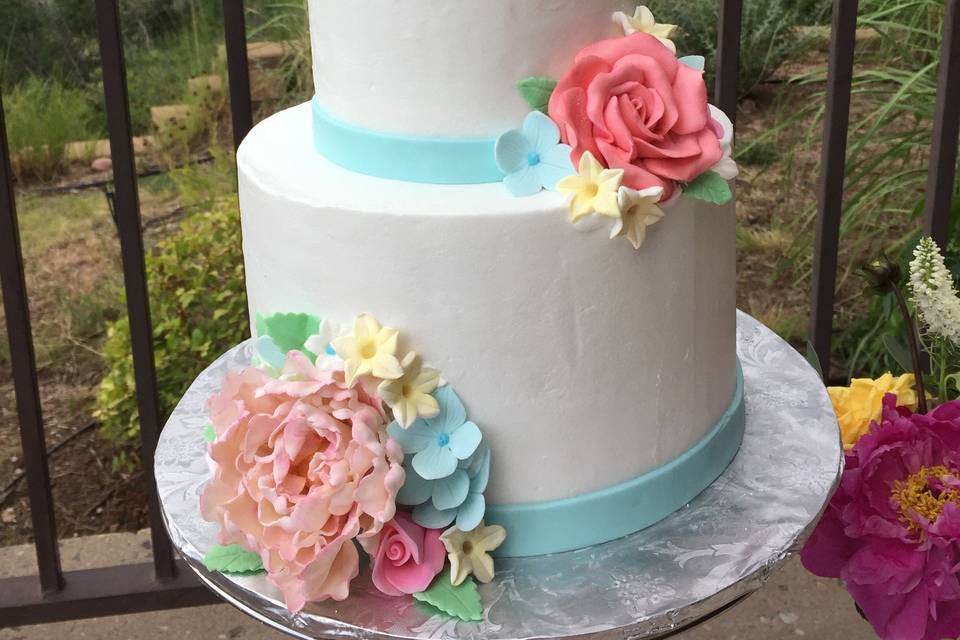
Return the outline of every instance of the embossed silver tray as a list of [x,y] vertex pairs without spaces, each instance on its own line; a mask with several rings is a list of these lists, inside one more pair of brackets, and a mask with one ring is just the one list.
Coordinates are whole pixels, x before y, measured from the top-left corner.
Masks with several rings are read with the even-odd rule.
[[249,365],[249,343],[240,344],[213,363],[192,385],[165,426],[156,454],[156,477],[166,525],[174,545],[203,582],[231,604],[267,624],[299,638],[518,640],[538,638],[659,638],[693,625],[753,592],[805,539],[834,489],[842,468],[842,450],[831,404],[818,375],[795,350],[752,317],[738,311],[738,352],[744,371],[747,414],[746,435],[740,452],[725,473],[687,506],[649,528],[616,541],[583,550],[547,556],[499,559],[494,583],[480,586],[485,607],[484,622],[468,623],[426,614],[408,598],[390,598],[375,591],[363,567],[347,601],[310,604],[296,616],[286,612],[278,593],[263,576],[233,577],[207,571],[200,560],[214,541],[215,526],[200,519],[198,496],[209,475],[202,432],[207,423],[205,401],[218,387],[225,372]]

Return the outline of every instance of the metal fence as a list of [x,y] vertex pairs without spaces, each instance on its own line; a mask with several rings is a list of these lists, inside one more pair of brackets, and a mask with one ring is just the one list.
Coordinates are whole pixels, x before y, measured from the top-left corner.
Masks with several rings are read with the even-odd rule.
[[[153,476],[153,456],[161,427],[137,185],[127,93],[126,76],[117,0],[95,0],[95,5],[115,188],[115,211],[119,233],[141,426],[142,458],[148,487],[153,562],[64,573],[61,567],[22,258],[3,113],[0,102],[0,272],[38,568],[36,576],[0,579],[0,627],[209,604],[218,601],[175,556],[162,524]],[[811,340],[822,362],[829,362],[857,17],[858,0],[834,0],[816,237],[810,327]],[[960,118],[960,0],[947,0],[924,224],[924,229],[942,244],[948,237]],[[247,57],[243,0],[222,0],[234,144],[238,146],[253,124]],[[721,0],[715,103],[734,120],[736,112],[742,0]]]

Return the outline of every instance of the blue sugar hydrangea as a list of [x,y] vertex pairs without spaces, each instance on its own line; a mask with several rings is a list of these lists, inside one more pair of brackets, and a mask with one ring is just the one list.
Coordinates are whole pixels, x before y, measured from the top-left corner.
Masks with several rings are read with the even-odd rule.
[[465,407],[451,387],[446,385],[433,392],[440,409],[437,415],[431,418],[418,418],[407,430],[395,421],[388,426],[388,434],[399,444],[406,455],[414,454],[410,465],[422,479],[437,480],[447,478],[456,472],[460,462],[471,457],[479,445],[482,437],[477,425],[467,420]]
[[431,481],[423,479],[411,468],[405,466],[407,474],[405,483],[397,496],[398,503],[415,507],[413,514],[414,521],[424,527],[435,529],[445,528],[455,521],[460,531],[470,531],[476,528],[484,518],[486,506],[484,492],[488,483],[491,457],[489,447],[481,446],[468,460],[462,461],[454,473],[443,479]]
[[517,197],[533,195],[544,189],[554,191],[559,180],[577,173],[570,158],[571,149],[568,145],[560,144],[560,133],[556,124],[546,115],[539,111],[533,111],[526,116],[521,129],[508,131],[499,137],[495,146],[495,157],[497,165],[505,175],[503,182],[509,193]]

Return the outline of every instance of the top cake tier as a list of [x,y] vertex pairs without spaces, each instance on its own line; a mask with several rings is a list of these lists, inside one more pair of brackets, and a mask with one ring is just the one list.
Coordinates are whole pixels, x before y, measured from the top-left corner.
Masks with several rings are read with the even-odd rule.
[[316,95],[319,105],[334,117],[359,127],[390,133],[447,137],[494,137],[520,123],[530,108],[517,93],[516,80],[530,76],[559,76],[569,66],[578,50],[589,43],[623,33],[611,19],[614,11],[631,11],[637,2],[613,0],[310,0],[309,5]]

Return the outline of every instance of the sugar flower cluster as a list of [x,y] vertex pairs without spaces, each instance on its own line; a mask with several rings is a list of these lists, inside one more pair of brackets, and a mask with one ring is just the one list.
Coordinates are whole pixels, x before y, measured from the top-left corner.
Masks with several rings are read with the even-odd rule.
[[[488,583],[494,576],[493,552],[507,535],[501,526],[483,524],[486,505],[483,495],[490,472],[490,451],[459,397],[414,350],[399,356],[399,332],[363,313],[348,328],[305,314],[276,314],[258,318],[254,366],[227,376],[219,393],[208,401],[212,428],[208,452],[214,475],[201,494],[201,515],[220,526],[216,541],[256,555],[290,611],[299,611],[307,602],[347,598],[352,580],[359,574],[361,548],[371,559],[373,585],[388,596],[414,595],[452,615],[474,620],[480,608],[473,579]],[[459,589],[455,598],[441,597],[453,588]],[[449,559],[450,571],[441,576]]]
[[721,110],[709,105],[703,75],[703,56],[677,57],[675,43],[670,39],[677,26],[658,23],[648,8],[640,6],[632,16],[617,11],[612,19],[624,29],[624,36],[590,44],[578,53],[569,69],[559,80],[539,77],[522,79],[517,86],[533,109],[519,129],[506,132],[498,139],[494,153],[508,191],[515,196],[528,196],[545,189],[559,192],[569,201],[569,220],[580,228],[593,228],[579,222],[592,217],[610,221],[610,237],[624,237],[637,249],[644,243],[647,228],[664,218],[664,211],[683,194],[719,205],[733,197],[729,184],[739,173],[732,157],[733,125]]

